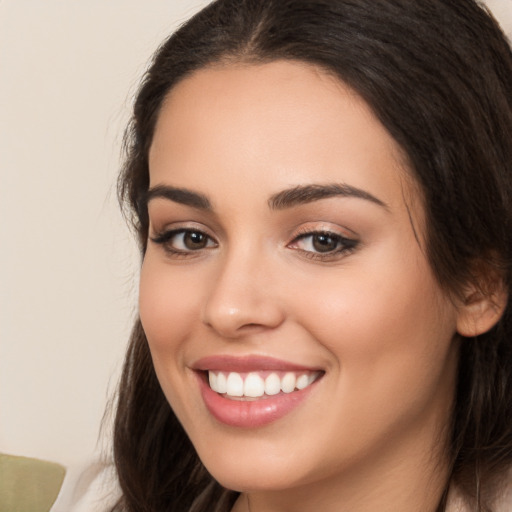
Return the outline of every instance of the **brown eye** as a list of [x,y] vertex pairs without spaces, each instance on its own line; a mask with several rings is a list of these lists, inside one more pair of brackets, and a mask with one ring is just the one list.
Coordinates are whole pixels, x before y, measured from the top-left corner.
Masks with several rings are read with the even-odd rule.
[[183,244],[187,249],[192,250],[199,250],[204,248],[207,246],[209,238],[203,233],[196,231],[186,231],[183,235]]
[[326,233],[320,233],[312,236],[312,245],[315,250],[320,253],[332,252],[338,248],[340,241],[340,237],[331,235]]
[[315,231],[303,234],[298,236],[288,247],[299,250],[308,257],[312,259],[322,259],[326,260],[334,258],[342,257],[352,251],[357,247],[359,242],[357,240],[348,238],[336,233],[327,231]]
[[202,231],[187,229],[179,229],[177,230],[172,230],[162,233],[150,239],[155,243],[164,247],[167,252],[174,254],[183,254],[195,252],[216,247],[216,243],[212,238]]

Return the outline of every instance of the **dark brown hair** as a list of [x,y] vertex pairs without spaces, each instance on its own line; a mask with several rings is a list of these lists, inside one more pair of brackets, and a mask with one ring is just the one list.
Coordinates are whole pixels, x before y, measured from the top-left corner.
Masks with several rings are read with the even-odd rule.
[[[476,283],[485,294],[493,283],[501,282],[511,291],[512,235],[512,57],[509,45],[493,18],[475,0],[217,0],[205,8],[170,37],[156,53],[135,100],[133,119],[126,136],[126,158],[119,182],[119,194],[138,236],[141,252],[145,252],[148,230],[147,208],[142,199],[149,183],[148,153],[162,102],[174,85],[198,69],[220,62],[260,63],[281,59],[297,60],[322,67],[358,92],[403,150],[424,200],[427,221],[426,232],[428,259],[440,284],[450,293],[457,294],[478,275],[488,275],[487,283]],[[159,387],[141,324],[137,321],[130,341],[119,391],[114,442],[115,459],[123,496],[116,510],[143,512],[228,511],[238,494],[221,488],[206,471]],[[485,489],[512,464],[512,318],[509,304],[494,329],[473,339],[461,339],[458,379],[451,429],[451,482],[457,485],[475,504],[474,510],[487,511]],[[444,495],[437,510],[444,510]]]

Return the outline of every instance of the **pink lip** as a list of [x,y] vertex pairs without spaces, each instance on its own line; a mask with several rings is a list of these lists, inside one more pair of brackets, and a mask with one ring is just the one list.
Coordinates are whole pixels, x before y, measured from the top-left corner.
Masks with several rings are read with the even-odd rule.
[[212,370],[223,371],[227,372],[231,371],[241,373],[255,371],[310,371],[320,370],[320,368],[308,367],[269,357],[261,356],[248,356],[238,357],[226,355],[203,357],[192,365],[192,369],[201,371]]
[[201,358],[193,365],[203,400],[210,414],[220,422],[230,426],[241,428],[256,428],[265,426],[281,418],[290,413],[300,405],[308,396],[317,383],[319,379],[304,389],[254,400],[232,400],[213,391],[207,382],[205,370],[231,371],[243,373],[253,371],[265,371],[269,370],[296,371],[314,370],[315,369],[267,357],[253,356],[244,357],[220,356]]

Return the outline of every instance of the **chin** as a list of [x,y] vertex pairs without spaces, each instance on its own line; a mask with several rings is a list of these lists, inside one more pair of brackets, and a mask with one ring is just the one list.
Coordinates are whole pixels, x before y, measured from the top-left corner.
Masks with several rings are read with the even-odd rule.
[[292,479],[284,477],[283,473],[276,474],[276,471],[267,472],[262,468],[242,468],[239,466],[234,468],[213,468],[212,475],[222,486],[233,491],[244,492],[279,491],[294,487],[298,484]]
[[263,454],[263,448],[256,451],[247,449],[229,450],[222,454],[209,452],[207,456],[201,459],[206,468],[215,479],[224,487],[231,490],[242,492],[279,491],[310,483],[315,480],[314,476],[307,472],[308,463],[301,457],[292,456],[292,453],[280,454],[276,450],[271,454]]

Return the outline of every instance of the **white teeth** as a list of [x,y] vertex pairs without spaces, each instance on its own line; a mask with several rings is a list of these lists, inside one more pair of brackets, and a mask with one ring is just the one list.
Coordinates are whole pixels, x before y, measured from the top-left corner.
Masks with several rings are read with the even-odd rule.
[[208,379],[211,389],[220,394],[226,394],[233,397],[244,397],[258,398],[264,395],[271,396],[279,394],[280,392],[287,393],[304,389],[314,382],[320,376],[321,372],[311,372],[299,374],[292,372],[285,373],[281,378],[277,372],[269,373],[265,379],[256,372],[245,374],[234,372],[227,374],[223,372],[218,372],[208,371]]
[[286,373],[281,382],[281,388],[284,393],[289,393],[295,390],[296,378],[294,373],[289,372],[287,373]]
[[240,397],[244,395],[244,382],[240,374],[232,372],[228,375],[227,382],[227,386],[226,393],[231,396]]
[[265,384],[263,380],[260,376],[255,373],[250,373],[246,378],[244,384],[244,396],[251,397],[261,397],[265,392]]
[[[220,373],[217,375],[217,379],[216,383],[217,387],[216,388],[212,387],[215,391],[221,394],[223,394],[227,392],[227,381],[226,377],[224,373]],[[214,372],[209,372],[210,374]]]
[[218,379],[218,378],[216,374],[212,372],[208,372],[209,386],[210,384],[211,389],[218,389],[218,383],[217,385]]
[[302,389],[306,388],[310,383],[308,375],[304,374],[297,378],[296,385],[297,389],[301,390]]
[[273,374],[268,375],[265,381],[265,394],[272,396],[278,394],[281,390],[281,382],[279,376],[275,373],[271,373]]

